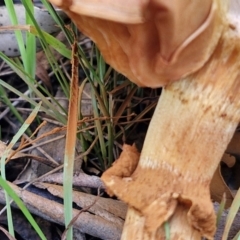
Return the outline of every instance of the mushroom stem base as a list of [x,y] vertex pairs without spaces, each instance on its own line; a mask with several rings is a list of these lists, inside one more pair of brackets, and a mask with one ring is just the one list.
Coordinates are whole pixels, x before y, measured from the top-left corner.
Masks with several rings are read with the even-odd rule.
[[[156,231],[151,233],[146,231],[144,225],[145,220],[143,216],[137,211],[130,207],[128,209],[127,215],[125,221],[124,228],[121,239],[124,240],[132,239],[141,240],[164,240],[168,239],[175,240],[192,240],[201,239],[201,234],[188,223],[187,212],[185,207],[181,205],[178,205],[175,211],[174,217],[170,219],[167,223],[167,227],[165,228],[170,228],[169,236],[166,235],[165,231],[164,226]],[[184,227],[182,226],[185,222]]]

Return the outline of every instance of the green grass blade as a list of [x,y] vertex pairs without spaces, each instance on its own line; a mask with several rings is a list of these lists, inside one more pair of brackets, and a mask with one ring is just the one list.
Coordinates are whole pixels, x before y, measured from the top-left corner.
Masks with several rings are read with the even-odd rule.
[[[32,77],[29,75],[20,67],[10,59],[2,53],[0,51],[0,57],[14,70],[31,89],[42,101],[45,106],[54,113],[55,118],[62,123],[66,124],[66,118],[60,113],[59,112],[53,104],[48,100],[46,98],[37,88],[32,81],[30,81],[27,79]],[[2,85],[4,84],[2,80]],[[54,114],[50,114],[51,116]]]
[[[24,61],[26,65],[25,66],[25,70],[33,79],[35,78],[36,64],[36,37],[30,33],[28,32],[26,32],[26,58]],[[26,24],[32,25],[33,24],[32,17],[34,14],[34,9],[33,2],[28,0],[26,11],[25,13],[26,17]],[[25,0],[23,0],[23,3],[25,3]]]
[[[6,180],[5,165],[5,161],[10,152],[12,148],[16,143],[22,135],[27,129],[36,116],[40,108],[41,104],[39,104],[36,107],[26,120],[17,133],[13,138],[7,147],[3,154],[1,158],[1,164],[0,162],[1,170],[1,177],[4,179],[2,180]],[[12,236],[14,236],[14,231],[12,217],[11,211],[10,202],[9,196],[5,190],[5,196],[7,209],[7,213],[8,225],[9,231]]]
[[15,116],[21,124],[22,122],[23,124],[24,120],[17,110],[16,109],[11,103],[11,102],[7,96],[6,92],[2,86],[1,83],[2,80],[0,80],[0,97],[1,101],[5,103],[10,109]]
[[217,213],[217,217],[216,226],[218,227],[219,224],[222,216],[222,212],[223,213],[226,202],[226,196],[224,195],[221,202]]
[[166,240],[170,240],[170,226],[168,222],[165,222],[164,224],[165,238]]
[[223,235],[222,240],[226,240],[228,239],[228,235],[231,227],[233,223],[234,219],[236,215],[239,210],[240,204],[240,188],[237,192],[237,193],[234,199],[228,214],[226,221],[226,223]]
[[79,95],[78,80],[78,61],[76,52],[77,50],[77,43],[75,43],[72,48],[72,72],[70,92],[70,96],[68,112],[68,118],[66,136],[65,150],[64,159],[64,185],[63,183],[64,191],[64,207],[65,225],[67,229],[67,240],[71,240],[73,236],[73,228],[70,224],[73,218],[72,213],[73,196],[72,195],[73,171],[74,167],[75,151],[77,136],[78,111],[78,99]]
[[240,240],[240,230],[236,235],[232,240]]
[[[11,0],[4,0],[5,4],[9,14],[9,17],[13,25],[18,25],[18,21],[16,12],[14,6],[13,1]],[[26,54],[22,32],[20,30],[16,30],[15,33],[16,38],[18,43],[20,53],[22,57],[25,66],[27,64],[24,62],[26,59]]]
[[43,240],[47,240],[43,233],[29,211],[28,210],[22,201],[12,189],[4,179],[0,175],[0,184],[1,186],[7,193],[15,202],[19,208],[20,209],[31,224],[32,226],[38,234],[41,239]]
[[[8,89],[17,95],[31,104],[31,105],[36,106],[39,104],[33,100],[16,89],[2,80],[0,78],[0,85]],[[50,107],[50,109],[42,106],[41,109],[41,111],[45,112],[45,113],[53,118],[55,118],[59,120],[61,119],[57,117],[53,111],[52,112]],[[44,100],[43,102],[47,101],[47,99],[46,98],[42,99]],[[63,117],[59,112],[58,114],[62,117]],[[54,105],[53,108],[55,108]],[[64,122],[66,121],[65,119]],[[12,107],[14,107],[13,105]]]

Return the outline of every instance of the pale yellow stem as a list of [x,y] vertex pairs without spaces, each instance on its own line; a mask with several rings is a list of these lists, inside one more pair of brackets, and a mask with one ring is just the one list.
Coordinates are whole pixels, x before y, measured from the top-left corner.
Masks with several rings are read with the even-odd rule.
[[[150,233],[146,231],[144,226],[145,218],[137,211],[130,207],[129,207],[125,221],[124,228],[121,239],[124,240],[132,240],[130,239],[139,240],[166,240],[165,229],[163,228],[158,229],[156,232]],[[187,212],[184,206],[178,205],[175,211],[174,218],[171,218],[168,223],[171,227],[170,240],[192,240],[201,239],[201,233],[195,229],[188,223]]]

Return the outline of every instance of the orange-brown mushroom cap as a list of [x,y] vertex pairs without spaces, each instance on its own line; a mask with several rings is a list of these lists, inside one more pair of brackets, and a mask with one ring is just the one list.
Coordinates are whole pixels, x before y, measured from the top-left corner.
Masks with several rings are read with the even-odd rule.
[[172,1],[164,0],[133,0],[129,1],[95,0],[70,0],[66,1],[60,0],[51,0],[51,2],[64,9],[82,32],[91,38],[98,46],[106,61],[118,71],[140,86],[151,87],[159,87],[188,75],[202,67],[209,58],[215,47],[222,32],[223,27],[221,16],[221,11],[217,10],[218,1],[206,0],[197,0],[193,1],[187,0],[176,0]]

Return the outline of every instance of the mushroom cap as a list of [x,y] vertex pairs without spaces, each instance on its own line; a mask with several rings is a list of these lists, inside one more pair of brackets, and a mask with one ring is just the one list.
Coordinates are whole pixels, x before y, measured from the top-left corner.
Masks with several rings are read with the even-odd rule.
[[171,1],[165,0],[133,0],[129,1],[95,0],[49,0],[54,4],[65,10],[81,31],[92,39],[99,48],[106,62],[118,71],[140,86],[149,87],[160,87],[190,74],[198,70],[204,65],[211,55],[222,33],[224,27],[222,10],[220,7],[220,0],[197,0],[193,1],[187,0],[175,0]]

